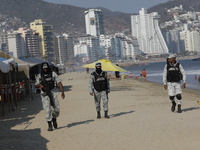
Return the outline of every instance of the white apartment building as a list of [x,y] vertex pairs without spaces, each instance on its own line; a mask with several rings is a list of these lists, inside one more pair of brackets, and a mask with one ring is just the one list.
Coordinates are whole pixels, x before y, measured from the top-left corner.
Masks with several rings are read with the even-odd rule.
[[139,47],[137,43],[137,40],[128,38],[124,38],[123,40],[122,38],[122,45],[123,49],[122,54],[122,59],[125,60],[135,60],[135,56],[138,55],[142,54],[141,53],[139,50]]
[[171,13],[175,12],[178,12],[183,10],[183,6],[181,4],[179,7],[177,6],[173,8],[167,10],[167,12],[173,12]]
[[96,61],[100,59],[107,59],[112,61],[121,60],[127,60],[134,59],[136,55],[140,55],[141,53],[139,49],[139,46],[136,38],[131,38],[121,33],[122,34],[110,35],[101,35],[98,37],[89,36],[85,36],[77,38],[77,39],[74,46],[74,57],[76,57],[76,60],[81,62],[92,61]]
[[100,46],[99,37],[89,36],[85,36],[77,38],[77,40],[74,46],[75,53],[74,56],[78,57],[82,57],[84,58],[79,58],[80,60],[89,61],[87,60],[92,61],[96,61],[103,58],[102,52],[100,48]]
[[77,61],[81,62],[85,62],[89,61],[89,45],[88,47],[87,42],[83,41],[80,41],[74,45],[74,57],[75,57]]
[[182,42],[182,48],[183,46],[185,47],[185,51],[194,52],[200,52],[200,34],[199,32],[194,30],[194,31],[185,30],[181,32],[180,33],[180,38]]
[[197,31],[191,31],[190,34],[190,38],[191,46],[190,50],[193,52],[200,52],[200,33]]
[[190,43],[190,37],[189,39],[190,35],[189,37],[190,31],[189,30],[185,30],[180,32],[181,47],[182,49],[183,47],[185,51],[190,51],[190,46],[191,48]]
[[139,48],[138,43],[136,38],[130,37],[127,36],[122,33],[117,33],[114,35],[100,35],[100,45],[103,50],[105,58],[111,60],[127,60],[134,59],[135,57],[135,55],[137,55],[141,54],[139,50]]
[[102,11],[99,9],[88,9],[90,10],[85,11],[85,18],[86,30],[86,34],[93,36],[100,36],[98,35],[104,34],[104,30],[103,15]]
[[14,34],[9,34],[8,36],[8,40],[9,54],[17,58],[24,56],[25,56],[24,42],[23,38],[22,38],[20,33],[12,33]]
[[24,56],[25,56],[25,54],[24,43],[23,38],[22,38],[20,33],[12,33],[8,34],[5,34],[0,36],[1,46],[2,51],[3,51],[17,58]]
[[103,58],[110,60],[113,60],[115,58],[115,54],[113,40],[113,36],[109,35],[100,35],[99,37],[100,41],[100,45],[102,53]]
[[148,14],[146,9],[142,8],[142,9],[143,10],[139,11],[139,15],[132,15],[131,18],[131,25],[132,33],[133,37],[136,37],[138,41],[140,50],[145,53],[150,55],[155,54],[168,53],[169,51],[167,46],[160,29],[158,23],[159,16],[157,12],[152,13]]
[[114,37],[116,39],[114,40],[119,42],[116,42],[115,43],[116,56],[119,56],[117,60],[121,59],[126,60],[128,58],[135,58],[135,55],[141,55],[141,50],[140,52],[138,43],[137,38],[130,36],[126,36],[125,34],[121,33],[116,33]]
[[200,12],[196,12],[197,16],[197,18],[200,22]]
[[197,13],[194,11],[188,11],[188,13],[187,13],[189,17],[195,20],[197,19]]

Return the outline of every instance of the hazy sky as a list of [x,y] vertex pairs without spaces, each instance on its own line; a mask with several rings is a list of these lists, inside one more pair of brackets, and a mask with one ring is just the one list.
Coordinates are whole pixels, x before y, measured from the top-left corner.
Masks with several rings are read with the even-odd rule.
[[111,10],[112,11],[119,11],[127,13],[138,13],[141,8],[148,8],[161,3],[164,3],[170,0],[43,0],[43,1],[55,3],[60,4],[67,4],[75,6],[87,8],[104,7]]

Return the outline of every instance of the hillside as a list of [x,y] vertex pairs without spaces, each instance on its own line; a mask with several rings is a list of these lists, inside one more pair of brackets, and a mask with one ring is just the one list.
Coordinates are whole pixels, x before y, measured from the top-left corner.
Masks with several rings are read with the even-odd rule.
[[[81,34],[85,34],[85,25],[84,14],[85,8],[77,7],[69,5],[61,4],[56,4],[45,2],[41,0],[1,0],[0,7],[0,31],[6,24],[6,29],[11,28],[15,30],[21,27],[29,27],[29,23],[37,19],[41,19],[48,24],[52,24],[54,28],[55,33],[66,33]],[[130,29],[131,23],[130,18],[130,14],[119,12],[113,12],[105,8],[101,8],[104,14],[104,18],[105,30],[106,34],[120,32],[128,29],[130,34]],[[172,16],[170,16],[166,13],[166,9],[173,8],[173,7],[183,5],[184,10],[189,11],[200,11],[200,0],[172,0],[165,3],[157,5],[148,9],[148,13],[153,12],[158,12],[161,16],[160,22],[164,22],[172,19]]]
[[[18,18],[27,23],[27,26],[28,24],[36,19],[41,19],[47,23],[53,25],[56,33],[85,33],[85,27],[84,14],[85,8],[76,7],[68,5],[60,4],[54,4],[42,1],[43,0],[1,0],[0,7],[0,14]],[[115,13],[108,10],[104,12],[104,20],[106,33],[113,32],[118,32],[123,30],[121,29],[125,29],[130,28],[130,15],[128,14],[117,12]],[[15,27],[18,28],[18,26]]]
[[154,6],[148,9],[148,12],[158,12],[159,16],[160,14],[161,16],[160,22],[164,22],[172,19],[172,17],[167,14],[166,11],[168,9],[173,8],[173,7],[182,5],[184,10],[187,11],[195,11],[200,12],[200,0],[171,0],[165,3]]

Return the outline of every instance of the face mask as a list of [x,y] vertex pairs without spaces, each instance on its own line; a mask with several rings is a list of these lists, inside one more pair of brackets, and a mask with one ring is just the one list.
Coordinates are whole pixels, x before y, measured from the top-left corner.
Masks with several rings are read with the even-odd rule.
[[96,68],[96,71],[99,75],[102,71],[102,69],[100,68]]

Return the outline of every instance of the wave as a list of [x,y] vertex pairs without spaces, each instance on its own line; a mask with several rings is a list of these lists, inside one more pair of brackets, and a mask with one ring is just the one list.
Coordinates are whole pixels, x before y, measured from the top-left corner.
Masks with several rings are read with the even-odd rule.
[[200,70],[186,70],[185,73],[186,71],[186,75],[199,75],[200,74]]
[[[189,71],[185,71],[186,75],[200,75],[200,70],[187,70]],[[159,73],[150,73],[146,75],[149,76],[153,76],[151,77],[156,76],[162,76],[163,74],[163,72]]]

